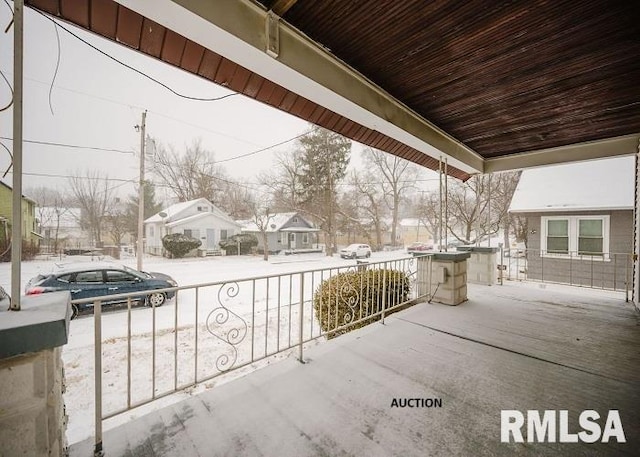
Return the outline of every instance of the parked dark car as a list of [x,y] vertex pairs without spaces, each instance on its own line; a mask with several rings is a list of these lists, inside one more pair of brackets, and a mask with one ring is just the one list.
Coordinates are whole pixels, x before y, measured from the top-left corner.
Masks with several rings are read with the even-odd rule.
[[[85,262],[80,263],[61,265],[51,274],[39,275],[29,281],[25,291],[26,295],[31,295],[64,290],[70,290],[72,300],[77,300],[119,294],[153,290],[176,287],[177,283],[169,276],[162,273],[153,272],[149,273],[136,270],[120,264],[107,262]],[[148,306],[161,306],[168,299],[174,297],[174,292],[152,292],[145,295],[138,295],[132,299],[142,302]],[[72,319],[76,317],[79,312],[93,307],[93,303],[73,305]],[[102,304],[109,304],[120,303],[127,300],[105,300]]]
[[419,255],[425,253],[434,249],[433,245],[421,242],[415,242],[413,243],[407,247],[407,253],[414,255]]

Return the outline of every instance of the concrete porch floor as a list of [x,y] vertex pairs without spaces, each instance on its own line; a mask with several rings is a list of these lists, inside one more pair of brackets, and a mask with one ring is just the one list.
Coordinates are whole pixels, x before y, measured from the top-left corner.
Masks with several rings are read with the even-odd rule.
[[[310,362],[304,365],[290,358],[104,433],[105,456],[364,456],[593,455],[640,455],[640,329],[638,315],[631,304],[592,290],[519,284],[492,287],[470,286],[469,301],[457,307],[423,303],[389,317],[384,325],[376,324],[331,341],[311,347],[305,353]],[[569,410],[570,432],[578,432],[577,417],[585,409],[596,409],[601,415],[601,428],[609,410],[619,410],[627,442],[602,444],[500,443],[500,411],[505,409],[528,410]],[[442,408],[392,408],[393,398],[442,398]],[[72,446],[71,456],[92,456],[92,442],[86,441]]]

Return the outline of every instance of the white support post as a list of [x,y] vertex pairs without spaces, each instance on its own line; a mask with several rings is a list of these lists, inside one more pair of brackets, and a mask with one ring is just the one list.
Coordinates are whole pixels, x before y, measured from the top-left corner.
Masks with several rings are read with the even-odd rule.
[[11,299],[10,310],[20,311],[21,281],[22,235],[24,224],[22,210],[22,155],[23,133],[23,48],[24,0],[14,0],[14,19],[13,23],[14,33],[14,66],[13,109],[13,182],[12,205],[11,254]]
[[444,163],[444,220],[443,224],[444,232],[444,240],[445,238],[444,249],[446,253],[448,250],[448,160],[445,156]]
[[439,235],[439,252],[442,252],[442,246],[443,248],[442,242],[443,232],[442,227],[443,229],[443,184],[442,173],[443,169],[442,156],[440,156],[439,161]]
[[146,115],[146,110],[142,114],[141,127],[140,125],[141,141],[140,149],[139,192],[138,217],[137,237],[138,236],[136,253],[137,257],[137,268],[140,272],[143,267],[144,243],[144,175],[145,153]]

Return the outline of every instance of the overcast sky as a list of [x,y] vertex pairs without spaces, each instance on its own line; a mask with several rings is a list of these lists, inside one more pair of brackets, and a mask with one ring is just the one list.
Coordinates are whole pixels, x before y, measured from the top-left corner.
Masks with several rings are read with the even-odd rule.
[[[306,122],[240,95],[210,102],[186,100],[102,55],[63,30],[58,28],[60,47],[59,53],[54,25],[35,11],[25,8],[24,102],[24,139],[127,151],[132,153],[83,149],[26,143],[24,147],[24,188],[40,185],[62,188],[68,185],[65,177],[47,177],[42,175],[82,175],[88,170],[99,169],[110,177],[122,196],[133,192],[133,186],[118,180],[137,179],[140,138],[134,127],[141,122],[141,111],[147,110],[147,134],[165,144],[170,144],[179,149],[199,139],[205,148],[214,152],[216,159],[222,161],[288,140],[308,130]],[[126,47],[63,23],[67,27],[100,49],[170,86],[176,91],[190,96],[214,98],[232,93],[220,86],[148,57]],[[231,177],[254,183],[256,175],[272,166],[275,152],[293,149],[295,142],[290,143],[243,159],[227,161],[222,164]],[[13,29],[6,33],[0,33],[0,69],[11,82],[13,77],[12,49]],[[0,137],[12,137],[12,110],[0,111]],[[0,4],[0,25],[4,31],[12,16],[6,5]],[[10,101],[10,92],[5,82],[0,79],[0,107]],[[9,154],[0,147],[0,178],[9,165]],[[362,146],[354,143],[351,158],[353,166],[358,166]],[[11,141],[2,138],[3,145],[11,147]],[[11,184],[12,175],[8,174],[4,180]],[[430,171],[427,176],[432,179],[437,175]]]
[[[240,95],[213,102],[188,101],[172,94],[167,90],[102,55],[60,29],[60,61],[49,104],[49,91],[55,72],[58,55],[56,35],[53,24],[30,9],[25,8],[25,64],[24,139],[139,152],[140,136],[133,127],[141,121],[142,110],[147,109],[147,133],[162,142],[181,148],[199,138],[205,148],[214,151],[216,159],[223,160],[281,142],[307,131],[308,125],[303,121]],[[138,176],[138,159],[136,155],[117,152],[24,144],[24,185],[65,186],[65,178],[46,178],[29,174],[67,175],[98,168],[114,179],[132,179]],[[145,56],[135,51],[75,28],[75,32],[109,54],[139,69],[184,94],[200,97],[218,97],[232,92],[217,85]],[[275,151],[290,149],[295,143],[288,144],[244,159],[225,162],[224,167],[232,177],[251,180],[261,171],[270,167]],[[6,34],[0,34],[0,70],[12,81],[12,52],[13,30]],[[0,113],[0,137],[12,137],[11,109]],[[11,17],[7,5],[0,5],[0,24],[4,30]],[[4,106],[10,98],[10,92],[4,81],[0,81],[0,105]],[[3,174],[10,162],[6,150],[0,149],[0,170]],[[10,182],[12,176],[8,174],[4,181]],[[3,144],[11,146],[10,141],[2,140]]]

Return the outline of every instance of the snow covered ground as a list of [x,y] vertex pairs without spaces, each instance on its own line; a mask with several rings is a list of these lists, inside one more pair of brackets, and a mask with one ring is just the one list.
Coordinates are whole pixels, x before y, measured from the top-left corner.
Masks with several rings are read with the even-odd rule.
[[[260,257],[216,257],[172,260],[154,257],[145,258],[143,270],[168,273],[182,286],[228,282],[222,290],[220,284],[178,291],[178,295],[161,307],[154,309],[134,306],[131,312],[130,341],[127,307],[105,310],[102,315],[102,337],[103,413],[108,415],[127,408],[128,402],[133,405],[144,402],[193,384],[197,378],[200,384],[106,421],[105,428],[109,428],[152,410],[180,400],[191,394],[241,376],[263,364],[298,353],[295,349],[264,360],[260,359],[296,345],[300,335],[300,271],[319,270],[304,276],[303,336],[305,340],[320,334],[317,320],[313,315],[311,303],[312,293],[325,278],[341,269],[356,266],[356,261],[315,254],[272,256],[267,263]],[[92,313],[71,321],[69,342],[63,349],[67,390],[64,399],[69,420],[67,431],[68,443],[74,443],[92,436],[94,424],[94,321]],[[58,259],[23,262],[21,267],[23,288],[31,277],[50,271]],[[393,261],[408,257],[404,251],[374,253],[369,262]],[[10,290],[10,264],[0,264],[0,285]],[[135,257],[120,262],[135,268]],[[269,279],[243,280],[241,279],[280,275]],[[243,368],[222,374],[230,366]],[[131,389],[128,389],[128,369],[131,374]],[[399,261],[389,266],[401,268]]]

